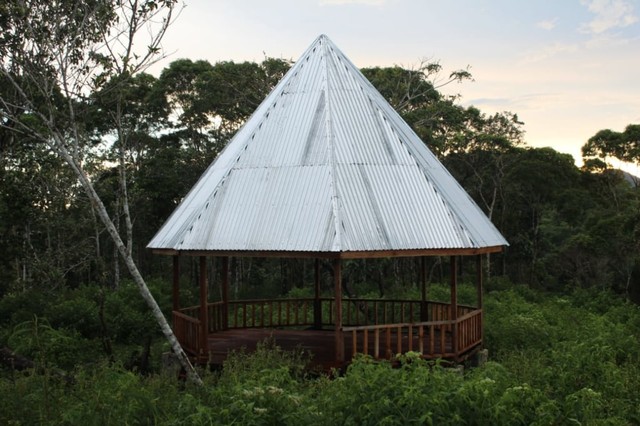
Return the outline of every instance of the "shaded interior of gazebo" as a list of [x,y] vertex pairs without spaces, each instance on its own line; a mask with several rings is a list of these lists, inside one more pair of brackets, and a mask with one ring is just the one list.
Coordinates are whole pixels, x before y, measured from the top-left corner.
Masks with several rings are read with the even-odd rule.
[[[270,338],[280,347],[286,350],[301,349],[309,354],[312,366],[325,370],[345,367],[356,354],[365,354],[377,359],[393,360],[397,354],[416,351],[425,359],[441,358],[455,362],[463,361],[477,352],[483,345],[483,315],[482,302],[483,272],[483,254],[502,251],[501,246],[478,249],[460,249],[326,253],[250,252],[180,252],[168,250],[154,250],[155,253],[173,256],[173,330],[186,353],[198,364],[222,365],[230,352],[245,349],[251,351],[262,341]],[[229,261],[231,257],[247,257],[314,258],[314,297],[231,300],[229,296]],[[420,276],[421,298],[415,300],[382,298],[374,299],[346,297],[343,290],[342,265],[344,259],[367,259],[385,257],[420,257],[422,267]],[[446,303],[428,300],[426,261],[428,256],[449,256],[450,300]],[[180,256],[197,256],[199,263],[199,304],[195,306],[180,306]],[[476,306],[458,304],[458,263],[461,257],[475,259]],[[209,258],[218,258],[222,273],[216,275],[221,291],[217,301],[210,301],[207,262]],[[333,297],[320,296],[320,259],[331,262],[333,273]]]

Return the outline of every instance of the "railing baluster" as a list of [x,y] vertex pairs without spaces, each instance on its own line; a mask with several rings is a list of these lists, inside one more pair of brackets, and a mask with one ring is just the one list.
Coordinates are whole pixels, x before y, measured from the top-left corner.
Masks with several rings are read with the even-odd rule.
[[367,329],[364,330],[363,339],[363,353],[366,355],[368,355],[369,351],[368,350],[368,334],[369,330]]
[[392,358],[391,357],[391,330],[390,328],[386,328],[386,338],[385,357],[388,359]]
[[430,324],[429,329],[429,347],[430,345],[429,355],[435,355],[435,338],[436,340],[435,331],[435,326]]
[[247,306],[246,302],[244,303],[242,303],[243,315],[243,328],[246,328],[247,326]]
[[409,324],[408,329],[408,351],[413,351],[413,328],[411,324]]
[[402,328],[403,327],[399,326],[397,328],[397,349],[396,353],[403,353],[402,346],[402,336],[403,338]]
[[352,333],[352,354],[354,357],[357,353],[357,330],[353,330]]
[[256,305],[255,303],[251,303],[251,313],[252,323],[252,327],[255,327],[256,325]]
[[299,307],[297,302],[296,301],[292,301],[294,310],[294,325],[299,325]]
[[379,358],[379,333],[380,329],[378,328],[375,329],[374,338],[374,358],[377,359]]

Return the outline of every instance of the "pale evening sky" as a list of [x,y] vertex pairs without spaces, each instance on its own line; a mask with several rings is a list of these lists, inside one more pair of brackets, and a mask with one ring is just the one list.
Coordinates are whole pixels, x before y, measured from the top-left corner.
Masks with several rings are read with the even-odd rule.
[[213,63],[224,60],[260,62],[266,56],[296,60],[319,34],[326,34],[358,67],[399,65],[407,68],[414,67],[424,58],[440,61],[445,72],[469,66],[475,81],[451,86],[447,91],[461,94],[462,105],[474,105],[487,114],[502,111],[514,111],[525,124],[525,141],[532,146],[547,146],[579,157],[581,146],[600,129],[608,128],[621,132],[627,124],[640,124],[640,0],[267,0],[186,0],[186,6],[166,36],[163,48],[172,55],[151,70],[154,74],[175,59],[207,60]]

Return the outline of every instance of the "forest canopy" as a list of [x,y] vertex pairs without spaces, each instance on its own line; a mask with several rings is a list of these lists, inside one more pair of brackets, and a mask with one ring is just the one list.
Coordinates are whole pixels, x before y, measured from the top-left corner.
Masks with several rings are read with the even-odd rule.
[[[640,287],[638,266],[637,187],[612,167],[578,169],[572,157],[549,148],[527,147],[522,121],[515,112],[486,114],[474,106],[462,107],[455,97],[443,95],[433,83],[442,71],[440,64],[423,64],[416,69],[370,68],[362,70],[476,201],[511,244],[504,254],[492,256],[490,274],[534,287],[557,290],[593,287],[610,289],[637,299]],[[261,63],[228,61],[211,64],[206,61],[181,59],[172,62],[156,77],[143,73],[121,80],[107,81],[87,96],[76,100],[88,142],[83,149],[83,164],[115,224],[123,234],[130,219],[132,253],[144,276],[156,276],[165,273],[165,260],[152,256],[144,247],[195,181],[289,68],[289,61],[267,57]],[[0,294],[35,286],[45,290],[88,283],[117,288],[121,273],[117,253],[83,190],[68,167],[47,144],[14,130],[6,123],[0,130],[1,173],[0,210],[3,218],[0,228]],[[634,125],[621,133],[603,130],[585,143],[584,152],[587,166],[611,157],[633,162]],[[124,208],[119,162],[125,167],[128,214]],[[467,79],[469,74],[453,74],[450,81]],[[10,97],[10,88],[5,81],[3,97]],[[118,113],[118,125],[109,119]],[[23,120],[34,119],[26,112]]]

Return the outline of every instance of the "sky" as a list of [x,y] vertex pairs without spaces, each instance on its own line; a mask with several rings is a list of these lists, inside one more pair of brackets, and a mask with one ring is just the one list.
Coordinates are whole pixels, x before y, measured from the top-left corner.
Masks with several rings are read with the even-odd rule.
[[579,164],[580,147],[601,128],[622,131],[629,124],[640,124],[640,0],[186,0],[180,14],[164,39],[163,48],[169,56],[150,70],[156,74],[171,62],[183,58],[210,61],[260,62],[267,56],[296,61],[319,34],[326,34],[357,67],[382,66],[416,67],[424,59],[441,63],[445,75],[454,70],[470,67],[474,81],[446,86],[445,93],[461,95],[460,103],[465,106],[474,105],[487,114],[505,111],[515,112],[524,124],[526,144],[536,147],[549,146],[561,152],[572,154]]

